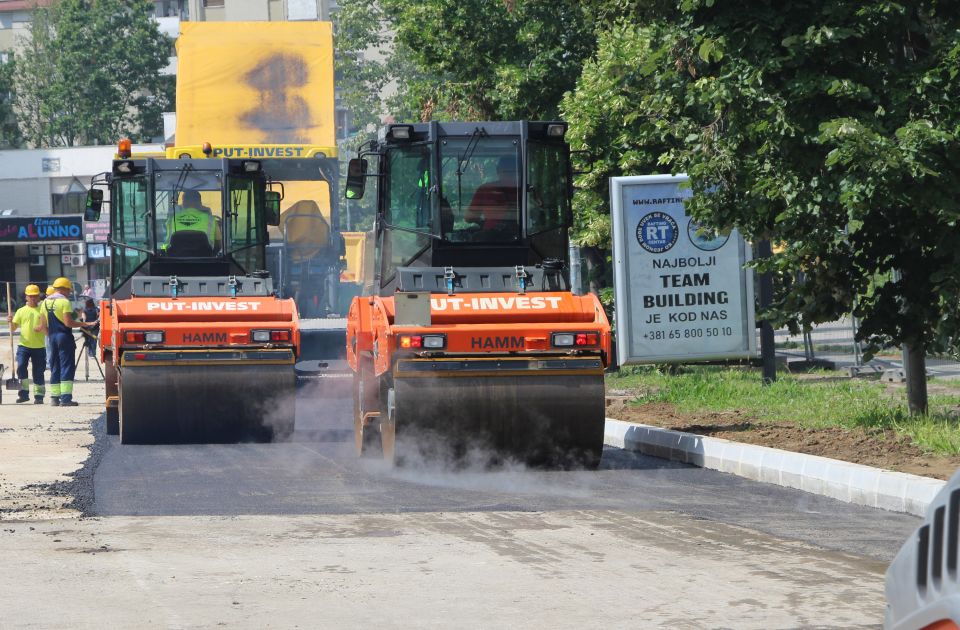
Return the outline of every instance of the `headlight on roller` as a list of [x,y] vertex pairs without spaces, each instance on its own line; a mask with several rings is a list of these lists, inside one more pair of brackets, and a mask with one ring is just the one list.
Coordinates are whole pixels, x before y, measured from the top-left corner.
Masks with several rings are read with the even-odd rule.
[[271,332],[268,330],[255,330],[251,332],[251,337],[252,341],[257,342],[265,343],[270,342]]
[[445,347],[445,337],[442,335],[423,335],[423,347],[430,349],[441,349]]
[[163,343],[164,339],[164,333],[160,331],[152,331],[148,332],[145,332],[144,335],[145,342],[149,344],[158,344]]

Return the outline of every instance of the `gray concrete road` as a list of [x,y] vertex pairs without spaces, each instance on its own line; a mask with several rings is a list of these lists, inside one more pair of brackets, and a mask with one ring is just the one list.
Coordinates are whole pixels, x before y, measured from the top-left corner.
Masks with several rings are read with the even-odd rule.
[[125,627],[317,627],[608,628],[876,628],[883,618],[883,574],[887,563],[920,519],[850,505],[812,495],[611,449],[598,472],[551,472],[512,467],[494,473],[419,462],[394,471],[352,456],[343,411],[308,401],[299,411],[294,443],[265,445],[129,447],[103,435],[103,419],[96,421],[92,457],[70,485],[75,505],[92,517],[0,523],[0,576],[0,627],[99,627],[111,623]]
[[39,523],[0,533],[0,552],[9,570],[0,573],[2,627],[53,628],[236,628],[738,628],[873,628],[882,618],[881,587],[884,564],[744,528],[666,511],[579,510],[541,512],[503,511],[277,516],[104,517],[67,523]]

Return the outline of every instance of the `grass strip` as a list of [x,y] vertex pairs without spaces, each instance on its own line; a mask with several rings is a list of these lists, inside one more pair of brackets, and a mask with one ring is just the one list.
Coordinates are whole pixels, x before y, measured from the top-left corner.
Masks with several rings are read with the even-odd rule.
[[929,397],[929,415],[912,417],[908,414],[904,392],[875,381],[852,379],[838,372],[822,372],[803,376],[780,373],[776,382],[763,387],[758,369],[709,366],[684,366],[679,374],[664,373],[653,367],[630,367],[607,377],[608,387],[636,392],[636,404],[661,402],[670,403],[681,413],[740,411],[761,422],[791,421],[805,427],[816,428],[832,426],[889,429],[908,436],[921,448],[929,452],[950,455],[960,453],[960,423],[957,418],[960,407],[960,385],[949,381],[937,381],[947,393],[931,393]]

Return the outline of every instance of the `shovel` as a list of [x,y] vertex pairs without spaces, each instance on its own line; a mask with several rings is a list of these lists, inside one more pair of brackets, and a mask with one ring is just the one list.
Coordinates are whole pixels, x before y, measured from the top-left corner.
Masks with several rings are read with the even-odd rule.
[[[10,390],[20,390],[20,382],[16,375],[16,356],[13,335],[13,325],[11,321],[9,334],[10,344],[11,365],[14,377],[6,379],[5,384],[5,389]],[[11,283],[6,281],[6,290],[8,310],[8,316],[12,316],[12,306]]]

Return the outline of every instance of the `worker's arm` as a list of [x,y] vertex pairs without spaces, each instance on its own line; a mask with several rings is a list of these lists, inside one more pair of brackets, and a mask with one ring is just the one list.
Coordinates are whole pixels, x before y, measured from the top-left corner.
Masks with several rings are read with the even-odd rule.
[[76,320],[73,316],[72,312],[67,312],[63,313],[63,324],[72,329],[79,328],[85,328],[90,326],[89,324]]
[[8,312],[7,319],[9,325],[11,334],[17,330],[19,326],[17,321],[15,319],[14,315]]

